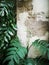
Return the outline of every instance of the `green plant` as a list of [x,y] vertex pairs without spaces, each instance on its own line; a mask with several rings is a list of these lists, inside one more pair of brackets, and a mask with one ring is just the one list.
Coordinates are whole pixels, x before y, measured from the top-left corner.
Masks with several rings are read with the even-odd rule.
[[[0,43],[0,48],[2,48],[2,46],[4,46],[4,42],[6,44],[9,43],[9,42],[15,35],[16,34],[16,24],[15,23],[17,22],[15,21],[15,15],[13,10],[13,7],[14,5],[13,4],[9,4],[8,2],[2,1],[0,2],[0,41],[1,43]],[[13,6],[12,6],[13,5]]]
[[[43,40],[40,40],[38,39],[34,41],[28,49],[27,47],[28,52],[27,50],[27,55],[25,55],[24,60],[21,61],[19,65],[49,65],[49,45],[47,41]],[[33,46],[32,45],[36,48],[34,49],[38,49],[39,50],[41,55],[35,58],[28,58],[29,49]]]
[[1,0],[0,5],[0,64],[3,65],[13,65],[18,64],[20,59],[23,59],[25,55],[27,52],[26,48],[25,48],[21,46],[17,36],[16,33],[17,33],[16,20],[15,12],[14,7],[15,9],[14,5],[14,1],[2,0]]
[[0,64],[3,65],[49,65],[48,61],[49,63],[49,45],[46,41],[42,40],[35,40],[30,47],[33,45],[35,48],[39,49],[39,50],[41,54],[41,56],[34,59],[32,58],[28,58],[29,47],[28,49],[28,47],[26,48],[22,47],[20,42],[16,34],[17,32],[16,20],[15,11],[15,4],[14,6],[15,1],[13,0],[14,1],[8,0],[1,0],[0,3]]

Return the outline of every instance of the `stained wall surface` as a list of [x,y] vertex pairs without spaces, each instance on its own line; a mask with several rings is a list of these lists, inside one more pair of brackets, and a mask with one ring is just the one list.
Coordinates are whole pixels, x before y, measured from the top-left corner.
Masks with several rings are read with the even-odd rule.
[[[22,46],[27,47],[28,44],[29,46],[29,48],[32,43],[33,42],[37,39],[46,40],[48,41],[49,33],[49,18],[48,20],[49,16],[48,14],[49,10],[48,3],[49,0],[24,0],[26,1],[23,0],[23,3],[21,0],[18,2],[17,13],[17,25],[18,29],[17,34],[19,38],[19,39],[21,42]],[[32,46],[30,49],[28,56],[29,57],[30,57],[34,58],[41,55],[39,51],[39,50],[36,49]],[[40,5],[39,6],[39,4],[40,4]]]

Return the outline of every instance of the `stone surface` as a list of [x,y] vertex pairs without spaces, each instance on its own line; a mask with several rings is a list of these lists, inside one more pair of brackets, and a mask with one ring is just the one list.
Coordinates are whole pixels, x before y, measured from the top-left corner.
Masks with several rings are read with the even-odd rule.
[[[32,7],[34,6],[30,6],[32,5],[31,2],[32,1],[28,2],[27,2],[20,7],[17,8],[17,25],[18,29],[17,34],[22,44],[22,46],[27,47],[28,44],[29,46],[29,48],[32,43],[33,42],[37,39],[46,40],[48,40],[49,32],[49,20],[47,19],[46,18],[43,12],[41,13],[43,14],[39,13],[35,14],[33,11]],[[36,49],[32,46],[29,51],[28,57],[34,58],[41,55],[38,49]],[[28,5],[26,5],[27,3]],[[31,5],[29,5],[29,4],[30,4]]]

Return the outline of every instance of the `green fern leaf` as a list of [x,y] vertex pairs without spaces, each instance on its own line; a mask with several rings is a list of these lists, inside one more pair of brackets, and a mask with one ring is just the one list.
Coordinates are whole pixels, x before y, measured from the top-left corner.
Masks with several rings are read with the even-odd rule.
[[12,37],[14,35],[12,31],[9,30],[8,32]]
[[11,37],[7,32],[6,35],[7,36],[10,41],[11,39]]
[[18,63],[19,65],[19,60],[20,60],[19,56],[17,54],[13,56],[15,57],[13,58],[17,65]]
[[32,43],[33,46],[40,51],[41,55],[45,56],[47,54],[48,48],[47,50],[48,46],[48,42],[44,40],[38,40],[40,39],[36,40]]
[[12,59],[8,64],[9,65],[14,65],[14,63]]
[[13,57],[13,55],[9,55],[11,56],[8,56],[4,59],[3,64],[7,61],[11,60]]
[[9,43],[8,42],[8,41],[7,37],[4,37],[5,42]]
[[17,30],[16,25],[11,24],[12,28],[15,30]]

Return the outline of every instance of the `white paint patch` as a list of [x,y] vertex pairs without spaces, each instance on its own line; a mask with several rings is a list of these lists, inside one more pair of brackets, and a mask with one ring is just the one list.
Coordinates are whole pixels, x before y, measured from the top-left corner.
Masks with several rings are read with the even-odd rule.
[[43,12],[47,14],[48,13],[49,5],[48,7],[49,1],[48,3],[49,0],[33,0],[33,9],[35,13],[39,12]]
[[25,23],[27,16],[28,18],[28,13],[26,12],[22,12],[24,13],[20,13],[19,16],[19,20],[17,20],[17,25],[18,29],[17,34],[22,44],[22,46],[27,47],[27,28],[24,23]]

